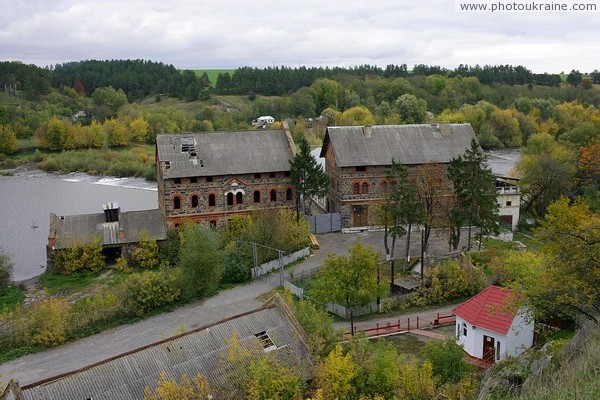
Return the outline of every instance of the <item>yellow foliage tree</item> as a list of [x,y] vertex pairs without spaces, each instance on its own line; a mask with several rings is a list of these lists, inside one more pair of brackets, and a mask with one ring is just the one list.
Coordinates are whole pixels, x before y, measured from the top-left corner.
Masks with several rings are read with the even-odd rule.
[[51,298],[35,304],[30,312],[30,319],[33,331],[32,338],[32,343],[52,347],[60,344],[66,341],[67,325],[69,314],[71,310],[70,304],[63,299]]
[[183,374],[179,382],[175,379],[170,380],[166,378],[166,373],[162,372],[158,380],[158,386],[154,391],[147,386],[144,391],[144,400],[208,400],[213,398],[210,386],[206,377],[199,373],[191,380],[187,374]]
[[328,356],[318,363],[315,374],[315,379],[318,390],[316,398],[331,399],[348,399],[353,397],[355,393],[355,389],[352,382],[356,375],[357,369],[352,360],[349,354],[344,355],[342,347],[339,343]]

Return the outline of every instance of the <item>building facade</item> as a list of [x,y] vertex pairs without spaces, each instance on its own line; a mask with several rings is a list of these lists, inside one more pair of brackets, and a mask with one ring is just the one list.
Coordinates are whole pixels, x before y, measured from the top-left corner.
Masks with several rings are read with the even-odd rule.
[[516,231],[520,215],[520,211],[521,193],[518,184],[518,179],[515,178],[496,176],[496,187],[498,191],[497,203],[498,201],[498,212],[500,223],[509,226],[511,231]]
[[282,130],[260,130],[256,131],[191,133],[158,135],[156,155],[158,196],[159,207],[163,213],[167,226],[176,227],[186,220],[213,226],[220,230],[235,215],[248,215],[256,210],[271,209],[286,207],[291,209],[295,204],[295,191],[290,178],[290,162],[295,154],[295,147],[289,132]]
[[[437,124],[328,127],[320,156],[325,158],[325,170],[330,180],[330,186],[326,201],[327,212],[341,213],[342,228],[353,228],[364,227],[375,224],[373,207],[384,198],[389,184],[386,177],[393,160],[406,166],[413,171],[418,165],[439,166],[446,168],[451,159],[463,154],[470,146],[472,140],[476,138],[470,124],[454,124],[443,123]],[[451,186],[447,186],[447,194],[451,196]]]

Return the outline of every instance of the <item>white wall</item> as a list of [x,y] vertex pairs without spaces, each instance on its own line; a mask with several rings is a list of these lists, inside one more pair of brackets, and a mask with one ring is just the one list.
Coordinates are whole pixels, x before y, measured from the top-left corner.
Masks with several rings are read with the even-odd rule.
[[[507,335],[505,335],[479,327],[473,326],[458,316],[456,318],[455,335],[460,327],[460,334],[457,338],[457,343],[463,347],[467,353],[476,358],[483,358],[483,335],[495,338],[496,350],[498,346],[500,342],[500,358],[495,361],[502,360],[509,356],[517,356],[527,349],[531,347],[533,343],[533,322],[524,317],[525,312],[519,312],[515,317]],[[462,323],[467,324],[467,336],[463,335]]]
[[514,187],[502,188],[498,189],[498,195],[497,199],[499,207],[498,212],[499,216],[512,216],[512,225],[511,229],[512,231],[516,230],[520,215],[520,203],[521,195],[519,190],[515,185]]

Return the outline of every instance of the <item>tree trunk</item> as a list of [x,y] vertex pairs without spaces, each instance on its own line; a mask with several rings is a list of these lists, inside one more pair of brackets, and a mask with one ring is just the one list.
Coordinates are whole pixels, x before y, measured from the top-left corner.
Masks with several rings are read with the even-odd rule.
[[350,316],[351,332],[351,336],[354,336],[354,327],[353,314],[353,310],[354,309],[350,308]]
[[409,223],[408,226],[407,236],[406,247],[406,254],[405,252],[406,263],[410,262],[410,248],[411,232],[412,224]]

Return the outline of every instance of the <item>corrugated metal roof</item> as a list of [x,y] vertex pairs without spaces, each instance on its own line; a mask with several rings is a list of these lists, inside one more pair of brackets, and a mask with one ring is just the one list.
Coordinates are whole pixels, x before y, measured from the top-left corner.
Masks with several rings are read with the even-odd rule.
[[452,310],[452,313],[462,318],[466,321],[475,326],[483,328],[506,335],[509,330],[517,311],[509,309],[510,303],[514,298],[515,293],[510,290],[498,287],[492,285]]
[[199,373],[204,374],[208,379],[212,388],[218,391],[232,389],[234,384],[229,378],[233,366],[227,360],[229,347],[228,342],[235,332],[241,345],[246,345],[257,354],[264,354],[254,334],[266,331],[278,349],[268,352],[293,368],[295,373],[305,381],[312,378],[312,361],[303,332],[282,300],[277,296],[269,305],[251,312],[239,315],[207,327],[167,339],[77,371],[29,385],[23,387],[23,398],[27,400],[42,399],[75,399],[79,400],[91,398],[95,400],[110,399],[128,399],[142,398],[145,386],[155,389],[160,375],[164,371],[168,379],[179,379],[184,373],[193,378]]
[[414,164],[421,164],[430,162],[447,163],[453,158],[462,155],[476,137],[470,124],[417,124],[413,125],[346,126],[342,127],[329,127],[323,145],[321,156],[325,156],[328,146],[332,148],[338,167],[391,165],[392,159],[405,165]]
[[284,131],[280,130],[259,130],[255,131],[187,133],[164,135],[157,135],[158,158],[161,162],[164,178],[229,175],[286,171],[290,169],[289,161],[294,157]]
[[[91,243],[99,236],[102,240],[102,245],[112,245],[138,242],[141,230],[147,231],[149,238],[159,240],[166,239],[166,229],[160,209],[154,210],[132,211],[119,213],[119,222],[105,222],[105,213],[75,215],[69,216],[57,216],[51,223],[51,230],[56,229],[55,233],[51,231],[51,237],[54,233],[56,237],[55,249],[67,248],[77,244],[86,244]],[[124,230],[125,238],[120,240],[119,231]]]

